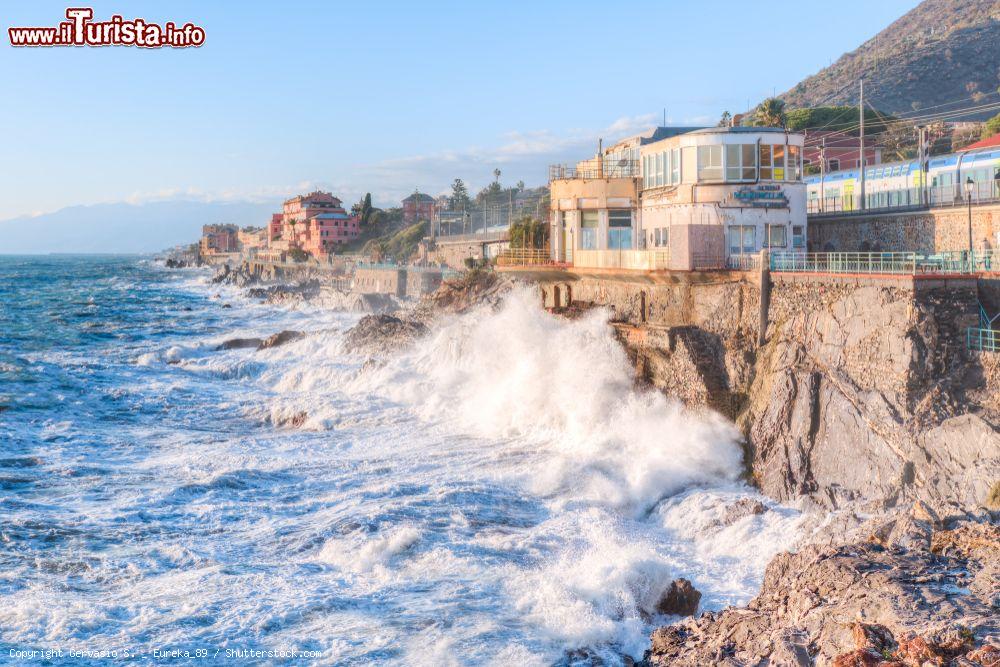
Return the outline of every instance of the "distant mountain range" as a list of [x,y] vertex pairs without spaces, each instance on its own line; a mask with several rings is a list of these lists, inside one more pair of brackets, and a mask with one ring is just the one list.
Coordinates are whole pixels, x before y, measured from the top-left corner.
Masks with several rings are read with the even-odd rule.
[[281,201],[267,202],[206,202],[174,200],[141,204],[116,203],[68,207],[55,212],[38,216],[24,216],[0,222],[0,254],[37,253],[145,253],[158,251],[178,244],[196,242],[200,236],[202,224],[231,223],[241,226],[262,226],[268,222],[272,212],[280,211]]
[[[926,0],[855,50],[841,56],[834,64],[807,78],[781,96],[790,108],[858,103],[858,80],[864,75],[866,98],[875,108],[888,113],[911,113],[932,107],[936,110],[962,108],[998,101],[997,89],[1000,84],[1000,0]],[[964,117],[959,120],[979,120],[996,115],[997,109],[991,109]]]

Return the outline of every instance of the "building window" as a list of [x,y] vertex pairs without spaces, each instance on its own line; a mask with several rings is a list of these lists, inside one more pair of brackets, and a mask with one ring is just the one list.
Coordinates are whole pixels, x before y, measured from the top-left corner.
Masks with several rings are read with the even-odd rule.
[[756,243],[756,227],[752,225],[734,225],[729,227],[729,255],[752,254],[757,252]]
[[631,211],[627,210],[610,210],[608,213],[608,249],[630,249],[632,246],[632,218]]
[[836,158],[833,158],[828,161],[830,171],[839,171],[841,167],[840,160]]
[[697,147],[697,169],[698,181],[723,181],[723,168],[722,164],[723,156],[722,145],[709,145]]
[[665,247],[669,246],[669,227],[663,227],[654,229],[653,236],[653,245],[656,247]]
[[772,148],[773,170],[773,180],[779,181],[785,179],[785,145],[773,145]]
[[[770,145],[762,144],[760,147],[760,178],[763,180],[785,180],[785,145]],[[795,147],[797,151],[799,147]]]
[[593,250],[597,249],[597,245],[598,211],[583,211],[581,218],[580,243],[579,248],[585,250]]
[[675,185],[681,183],[681,152],[679,148],[676,148],[671,151],[671,183]]
[[728,144],[726,148],[726,181],[751,181],[756,179],[756,146],[752,144]]
[[804,226],[792,226],[793,238],[793,248],[805,248],[805,243]]
[[798,181],[801,177],[801,166],[800,162],[801,158],[801,151],[800,147],[792,145],[788,145],[788,167],[787,180],[792,181]]
[[767,242],[766,247],[775,248],[783,248],[787,246],[787,228],[783,225],[766,225],[767,233]]

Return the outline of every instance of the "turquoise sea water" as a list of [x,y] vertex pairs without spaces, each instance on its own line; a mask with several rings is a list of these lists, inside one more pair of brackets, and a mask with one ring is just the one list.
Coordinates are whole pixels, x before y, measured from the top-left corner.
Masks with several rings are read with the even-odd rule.
[[[280,308],[248,301],[235,289],[211,285],[202,270],[169,271],[142,257],[0,257],[0,661],[18,662],[32,651],[62,651],[49,664],[103,664],[103,652],[128,660],[182,662],[183,650],[214,663],[278,664],[621,664],[624,654],[640,657],[655,624],[657,597],[675,576],[689,577],[704,593],[709,609],[751,597],[771,554],[793,541],[799,516],[782,508],[727,526],[718,524],[726,503],[753,493],[738,482],[739,452],[735,430],[719,418],[687,413],[661,396],[634,390],[627,361],[600,315],[566,323],[540,311],[532,294],[514,294],[503,309],[444,320],[427,339],[380,366],[341,350],[342,335],[360,316],[304,306]],[[226,338],[268,335],[284,329],[305,330],[307,338],[273,350],[214,350]]]

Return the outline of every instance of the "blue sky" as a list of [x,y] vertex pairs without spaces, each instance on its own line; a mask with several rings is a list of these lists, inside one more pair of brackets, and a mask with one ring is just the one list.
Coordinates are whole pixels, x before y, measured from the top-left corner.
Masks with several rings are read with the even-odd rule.
[[797,1],[629,2],[169,2],[94,2],[96,20],[116,13],[157,22],[196,23],[206,28],[207,43],[199,49],[75,48],[11,49],[6,27],[56,25],[64,16],[66,2],[13,1],[0,6],[3,34],[0,49],[0,128],[0,220],[82,204],[123,201],[142,202],[176,198],[232,201],[274,199],[311,187],[328,187],[349,201],[370,190],[377,203],[390,204],[415,188],[436,194],[460,176],[475,190],[499,166],[505,182],[543,183],[546,163],[589,154],[599,135],[609,139],[658,123],[666,106],[669,122],[680,124],[715,123],[723,110],[738,111],[775,91],[779,93],[856,46],[917,4],[917,0],[839,0],[835,5]]

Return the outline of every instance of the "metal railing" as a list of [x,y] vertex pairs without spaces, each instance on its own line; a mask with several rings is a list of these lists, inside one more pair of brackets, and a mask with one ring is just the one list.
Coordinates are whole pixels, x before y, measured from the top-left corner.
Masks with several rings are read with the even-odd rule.
[[666,270],[670,269],[670,258],[669,251],[663,250],[647,250],[614,249],[610,250],[575,250],[572,259],[573,266],[579,268],[617,269],[644,271]]
[[967,348],[974,351],[995,353],[1000,352],[1000,332],[994,329],[974,328],[967,328]]
[[723,254],[694,252],[691,256],[691,269],[697,271],[728,269],[728,258]]
[[761,265],[760,254],[744,254],[742,255],[730,255],[726,260],[726,268],[731,270],[750,271],[759,270]]
[[549,249],[521,248],[510,248],[502,251],[496,258],[496,264],[499,266],[530,266],[551,265],[556,263],[552,258]]
[[[963,187],[949,185],[924,188],[915,188],[868,192],[865,197],[865,210],[861,210],[861,198],[859,194],[845,194],[809,199],[807,203],[807,214],[818,215],[841,213],[854,213],[859,214],[883,211],[958,206],[964,206],[968,204]],[[1000,203],[1000,183],[995,181],[987,182],[975,182],[970,198],[973,205],[996,203]]]
[[930,254],[903,252],[773,253],[770,257],[770,270],[777,272],[919,275],[924,274],[973,274],[1000,270],[1000,255],[995,251],[984,251],[977,254],[961,251]]
[[631,178],[638,178],[641,174],[638,160],[631,160],[623,159],[618,161],[604,160],[603,165],[596,160],[583,161],[572,165],[549,165],[549,181],[563,179]]

